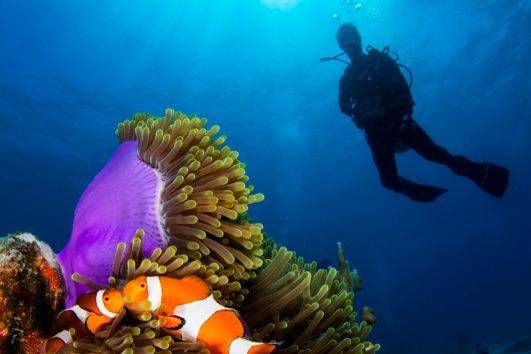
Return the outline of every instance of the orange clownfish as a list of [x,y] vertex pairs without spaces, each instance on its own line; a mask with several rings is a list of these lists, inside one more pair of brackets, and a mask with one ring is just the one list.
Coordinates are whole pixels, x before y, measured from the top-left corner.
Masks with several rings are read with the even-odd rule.
[[80,297],[77,301],[75,306],[64,310],[58,315],[59,328],[64,329],[46,342],[46,354],[55,354],[64,346],[72,342],[72,338],[68,330],[72,327],[75,331],[77,336],[81,338],[85,338],[102,330],[106,325],[110,324],[113,320],[124,307],[122,295],[118,290],[111,288],[109,289],[90,292]]
[[277,346],[273,344],[254,342],[244,338],[245,330],[241,320],[235,310],[222,306],[215,300],[207,283],[195,276],[189,276],[179,279],[161,276],[140,276],[128,282],[122,292],[126,308],[134,312],[149,309],[165,320],[164,328],[177,330],[183,340],[191,342],[202,342],[212,354],[270,354]]

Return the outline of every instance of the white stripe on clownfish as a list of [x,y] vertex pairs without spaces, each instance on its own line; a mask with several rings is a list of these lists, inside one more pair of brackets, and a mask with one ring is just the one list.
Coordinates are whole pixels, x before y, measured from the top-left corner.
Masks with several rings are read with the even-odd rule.
[[151,304],[151,311],[157,311],[161,305],[162,297],[162,287],[158,276],[149,276],[145,279],[147,279],[147,283],[148,299]]
[[177,306],[174,310],[173,315],[179,316],[185,320],[185,324],[180,330],[183,340],[186,341],[196,342],[201,327],[215,312],[222,310],[231,310],[221,305],[214,299],[213,295],[206,297],[208,298]]
[[73,342],[73,339],[70,332],[68,330],[64,330],[51,337],[53,338],[57,338],[61,340],[65,343],[68,344]]
[[87,310],[85,310],[78,305],[76,305],[66,310],[64,311],[66,311],[70,310],[75,313],[76,317],[84,324],[85,324],[87,319],[90,314]]
[[235,338],[231,343],[229,351],[229,354],[237,354],[248,353],[251,348],[258,345],[262,345],[263,343],[252,342],[252,341],[242,338]]
[[103,301],[103,297],[105,290],[99,290],[96,295],[96,300],[97,308],[100,312],[103,315],[109,318],[114,318],[118,315],[117,314],[108,310],[105,306],[104,302]]

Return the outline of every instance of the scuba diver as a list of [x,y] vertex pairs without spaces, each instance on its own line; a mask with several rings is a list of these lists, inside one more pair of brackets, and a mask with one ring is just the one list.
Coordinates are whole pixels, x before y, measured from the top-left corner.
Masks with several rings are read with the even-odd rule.
[[[388,47],[381,51],[368,46],[366,54],[362,50],[361,36],[353,24],[344,24],[337,30],[337,42],[343,52],[333,57],[322,58],[321,61],[338,60],[349,64],[339,82],[339,105],[342,112],[351,118],[357,127],[362,130],[372,153],[373,160],[378,170],[382,185],[386,188],[402,194],[417,202],[432,202],[447,191],[443,188],[415,183],[398,175],[395,154],[412,149],[426,159],[447,166],[457,175],[469,177],[481,190],[501,199],[508,186],[509,178],[509,170],[496,164],[474,162],[462,156],[453,155],[433,141],[412,117],[414,103],[410,89],[413,77],[408,68],[397,63],[398,58],[391,58]],[[410,83],[407,82],[399,67],[405,67],[410,75]],[[340,59],[344,53],[350,58],[350,62]]]

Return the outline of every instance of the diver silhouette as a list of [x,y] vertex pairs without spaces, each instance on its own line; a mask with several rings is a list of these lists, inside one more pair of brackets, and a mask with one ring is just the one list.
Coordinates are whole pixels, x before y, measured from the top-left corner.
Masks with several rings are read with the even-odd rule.
[[[509,184],[509,170],[496,164],[474,162],[463,156],[454,155],[434,142],[412,117],[414,103],[410,89],[413,77],[410,71],[406,68],[410,75],[410,83],[407,82],[400,69],[402,65],[397,63],[397,59],[390,56],[388,47],[381,51],[371,47],[367,47],[367,53],[363,53],[361,37],[356,27],[351,24],[344,24],[337,30],[337,43],[344,52],[332,57],[322,58],[321,61],[338,60],[348,64],[339,84],[339,104],[341,111],[352,119],[356,126],[362,130],[372,153],[373,160],[378,170],[382,185],[386,188],[402,194],[417,202],[432,202],[447,191],[447,189],[415,183],[398,175],[395,154],[412,148],[425,159],[445,165],[457,175],[469,177],[480,189],[498,198],[502,198]],[[339,58],[344,54],[350,58],[350,62]]]

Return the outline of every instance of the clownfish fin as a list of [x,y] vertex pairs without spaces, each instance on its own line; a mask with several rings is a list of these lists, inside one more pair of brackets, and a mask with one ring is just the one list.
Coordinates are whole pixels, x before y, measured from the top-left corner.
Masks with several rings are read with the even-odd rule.
[[181,328],[185,325],[185,319],[178,316],[173,315],[171,316],[162,316],[159,318],[164,320],[163,326],[162,327],[168,330],[177,330]]
[[230,343],[229,354],[268,354],[273,352],[277,347],[275,344],[269,343],[264,343],[254,342],[250,340],[243,338],[236,338]]
[[106,325],[110,324],[113,320],[113,319],[102,315],[92,314],[90,314],[87,319],[86,324],[86,326],[91,333],[95,334],[101,331]]
[[180,280],[183,285],[191,292],[197,294],[198,299],[204,299],[210,295],[210,288],[208,284],[204,280],[194,275],[192,276],[187,276],[181,279]]
[[277,345],[268,343],[263,343],[254,346],[250,348],[247,354],[268,354],[273,352],[277,347]]

